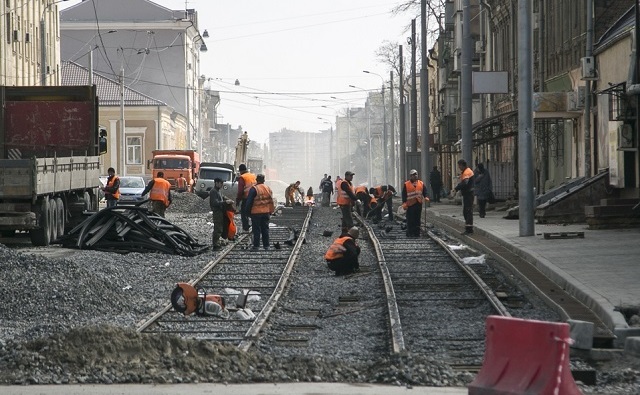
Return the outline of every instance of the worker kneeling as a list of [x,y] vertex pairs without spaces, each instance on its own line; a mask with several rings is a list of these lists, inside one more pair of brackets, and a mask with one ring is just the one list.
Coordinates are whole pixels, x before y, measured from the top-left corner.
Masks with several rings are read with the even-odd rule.
[[359,271],[359,265],[358,258],[361,250],[356,241],[359,235],[359,229],[356,227],[352,227],[348,231],[337,238],[329,248],[324,257],[327,261],[328,267],[330,270],[334,271],[336,276],[350,274]]

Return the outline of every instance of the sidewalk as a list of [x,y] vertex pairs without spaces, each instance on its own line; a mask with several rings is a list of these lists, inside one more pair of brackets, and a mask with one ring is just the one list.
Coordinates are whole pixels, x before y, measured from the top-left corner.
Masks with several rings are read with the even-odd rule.
[[[601,318],[615,333],[617,329],[623,331],[628,327],[622,314],[616,311],[616,307],[640,306],[640,228],[623,229],[589,230],[587,224],[570,224],[566,225],[546,224],[535,224],[533,236],[520,236],[519,220],[504,219],[506,212],[488,211],[485,218],[481,218],[474,212],[474,231],[487,237],[523,256],[529,256],[537,263],[538,269],[586,305],[597,311]],[[426,210],[427,222],[450,224],[461,231],[465,228],[461,205],[444,202],[431,204]],[[554,232],[584,232],[584,238],[552,239],[544,239],[543,234]],[[455,235],[463,240],[468,236]]]

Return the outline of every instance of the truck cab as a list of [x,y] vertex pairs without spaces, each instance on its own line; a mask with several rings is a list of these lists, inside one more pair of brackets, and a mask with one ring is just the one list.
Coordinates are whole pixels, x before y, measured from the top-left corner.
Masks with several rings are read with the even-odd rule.
[[187,180],[187,190],[191,192],[194,188],[195,180],[199,171],[200,163],[198,153],[192,150],[153,150],[153,158],[150,162],[152,169],[154,178],[156,178],[159,171],[162,171],[166,180],[170,183],[172,189],[176,189],[178,179],[181,175]]
[[221,178],[224,182],[223,187],[221,191],[222,195],[234,201],[237,195],[237,187],[233,165],[225,163],[213,163],[204,162],[200,164],[197,182],[195,188],[195,193],[201,198],[206,199],[209,195],[210,190],[214,187],[214,178]]

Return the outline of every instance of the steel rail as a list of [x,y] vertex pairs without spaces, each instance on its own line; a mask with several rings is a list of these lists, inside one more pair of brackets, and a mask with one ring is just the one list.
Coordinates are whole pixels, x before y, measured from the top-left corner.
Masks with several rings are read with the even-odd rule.
[[439,244],[454,260],[458,265],[477,285],[496,311],[501,315],[507,317],[511,317],[511,315],[489,286],[472,270],[468,266],[464,264],[462,259],[440,238],[431,231],[427,231],[428,236]]
[[381,245],[370,225],[358,214],[354,214],[361,224],[367,231],[369,238],[373,245],[377,256],[378,264],[382,277],[385,289],[389,322],[389,326],[391,333],[392,354],[398,354],[406,352],[406,348],[401,324],[400,315],[394,288]]
[[[249,235],[247,233],[239,236],[235,244],[229,244],[220,254],[216,259],[209,262],[203,269],[200,275],[195,279],[189,281],[188,283],[193,286],[199,282],[220,262],[237,246]],[[136,331],[141,332],[145,330],[166,313],[172,309],[172,304],[168,303],[164,308],[155,313],[149,318],[143,321],[137,326]]]
[[302,245],[305,241],[305,237],[313,211],[313,207],[309,207],[308,211],[297,239],[288,260],[282,275],[270,297],[261,311],[256,317],[244,336],[244,341],[243,339],[237,347],[243,351],[247,351],[257,338],[284,291],[290,277],[291,273],[299,255]]

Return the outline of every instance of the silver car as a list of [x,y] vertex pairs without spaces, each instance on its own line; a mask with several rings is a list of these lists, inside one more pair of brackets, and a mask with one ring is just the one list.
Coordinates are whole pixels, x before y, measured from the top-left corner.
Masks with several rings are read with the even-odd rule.
[[120,178],[120,186],[119,190],[120,194],[119,203],[124,204],[138,203],[139,202],[145,200],[145,196],[141,195],[146,186],[143,178],[138,176],[124,176]]

